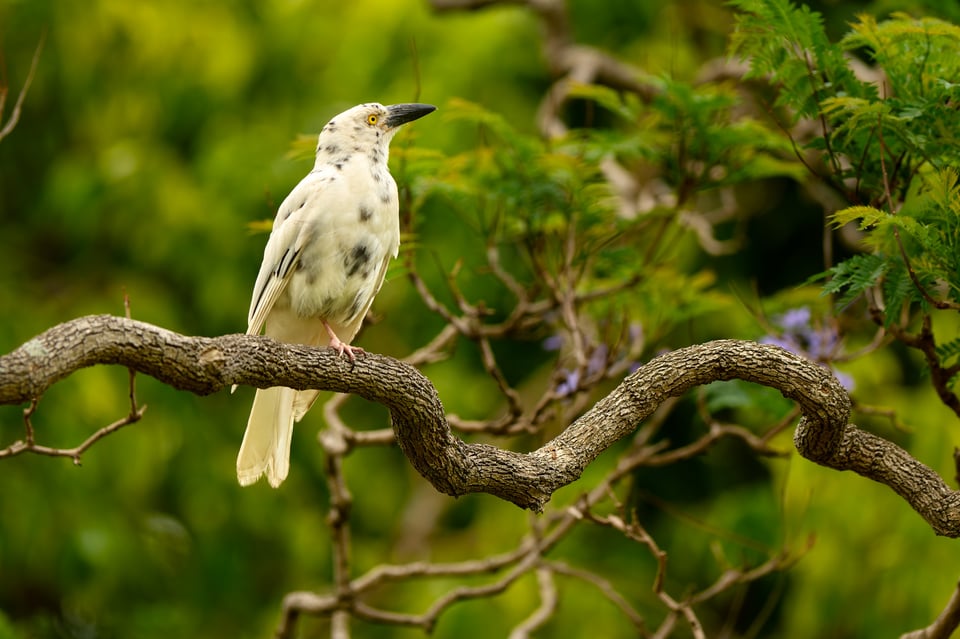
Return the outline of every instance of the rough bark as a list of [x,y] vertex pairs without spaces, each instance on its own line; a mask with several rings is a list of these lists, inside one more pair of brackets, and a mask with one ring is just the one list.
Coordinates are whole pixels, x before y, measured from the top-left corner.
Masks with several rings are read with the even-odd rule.
[[798,403],[803,415],[794,435],[799,454],[819,464],[838,470],[850,470],[891,487],[913,507],[940,536],[960,537],[960,491],[951,490],[939,475],[893,443],[848,424],[850,401],[845,391],[827,369],[778,347],[746,341],[720,340],[668,352],[648,362],[546,445],[529,453],[512,452],[483,443],[467,444],[452,434],[434,386],[419,370],[390,357],[367,353],[352,364],[329,349],[279,343],[265,337],[230,335],[214,338],[185,336],[146,323],[102,314],[79,318],[51,328],[0,359],[0,405],[30,402],[53,384],[81,368],[99,364],[118,364],[151,376],[175,388],[206,396],[238,383],[262,388],[279,385],[300,389],[313,388],[355,394],[388,407],[399,446],[417,470],[441,492],[454,496],[483,491],[532,510],[542,510],[554,491],[576,480],[587,466],[610,445],[629,434],[666,399],[681,395],[697,385],[737,378],[771,387]]

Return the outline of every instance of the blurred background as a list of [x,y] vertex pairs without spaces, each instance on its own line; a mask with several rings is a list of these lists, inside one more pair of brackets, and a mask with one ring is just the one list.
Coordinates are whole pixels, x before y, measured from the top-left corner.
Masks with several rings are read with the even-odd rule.
[[[554,78],[542,50],[542,25],[524,7],[500,6],[481,11],[436,13],[425,0],[166,2],[0,0],[0,66],[9,89],[6,115],[26,77],[37,42],[45,41],[18,125],[0,144],[0,351],[8,352],[52,325],[86,314],[123,314],[126,295],[134,318],[189,335],[241,333],[266,237],[262,229],[286,194],[310,168],[312,138],[330,117],[359,102],[429,102],[441,110],[404,131],[394,142],[395,158],[411,147],[454,155],[477,144],[476,130],[443,114],[451,100],[464,99],[502,116],[520,135],[537,136],[537,107]],[[137,396],[150,407],[142,421],[96,444],[76,468],[68,460],[27,455],[0,460],[0,637],[266,637],[273,633],[284,592],[328,589],[332,570],[321,452],[315,440],[324,418],[313,411],[295,430],[290,477],[280,490],[237,487],[233,466],[253,394],[250,388],[200,399],[140,376]],[[760,622],[713,620],[731,636],[886,637],[929,623],[946,602],[960,574],[957,543],[938,538],[892,491],[856,476],[829,471],[798,458],[761,460],[735,447],[720,447],[686,465],[646,470],[635,479],[651,523],[670,551],[674,583],[709,584],[714,575],[712,534],[741,544],[743,558],[760,548],[811,548],[795,566],[739,593],[741,616]],[[440,497],[432,524],[411,539],[413,508],[433,489],[413,472],[397,448],[371,448],[349,457],[346,472],[353,495],[353,558],[357,574],[386,561],[475,559],[512,548],[531,516],[490,496]],[[794,288],[821,269],[822,211],[785,178],[758,185],[744,250],[722,258],[689,251],[687,264],[711,274],[711,289],[727,297],[713,312],[649,340],[646,354],[716,337],[760,338],[764,333],[735,293],[754,290],[816,304],[816,294]],[[728,7],[713,1],[568,0],[573,36],[653,75],[691,80],[707,61],[724,55],[733,21]],[[883,419],[865,422],[950,478],[957,437],[953,418],[935,399],[911,355],[890,351],[846,368],[862,400],[898,410],[906,432]],[[127,371],[99,366],[73,375],[44,395],[33,421],[41,442],[68,448],[127,412]],[[650,590],[655,564],[645,549],[606,530],[588,529],[566,539],[556,556],[603,571],[642,611],[658,614]],[[437,326],[400,270],[394,270],[374,308],[379,321],[360,336],[362,347],[400,357],[423,345]],[[439,619],[436,637],[500,637],[537,605],[535,584],[523,582],[499,597],[456,605]],[[636,632],[604,598],[573,583],[561,593],[561,611],[540,637],[629,637]],[[487,417],[498,407],[482,384],[465,383],[483,376],[476,352],[466,348],[451,361],[426,370],[450,413]],[[475,250],[456,218],[435,206],[418,219],[416,250],[450,270],[459,255]],[[895,8],[960,20],[956,2],[881,2],[816,2],[834,39],[860,10],[884,15]],[[419,612],[455,582],[438,581],[390,594],[383,606]],[[365,428],[387,427],[385,410],[352,400],[346,415]],[[1,407],[0,448],[23,436],[21,408]],[[532,378],[548,364],[540,349],[527,348],[510,365]],[[609,454],[556,499],[568,500],[609,469]],[[354,624],[358,637],[415,637],[420,631]],[[677,419],[677,440],[696,412],[689,403]],[[323,621],[305,622],[302,636],[324,636]],[[772,255],[788,265],[770,273]]]

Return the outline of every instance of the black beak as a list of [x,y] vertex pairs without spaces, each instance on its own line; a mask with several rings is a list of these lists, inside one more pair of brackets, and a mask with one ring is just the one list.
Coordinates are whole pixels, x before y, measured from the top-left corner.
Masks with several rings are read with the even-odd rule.
[[435,106],[427,104],[415,103],[406,103],[393,105],[387,107],[388,114],[386,122],[388,128],[394,128],[406,123],[416,120],[436,110]]

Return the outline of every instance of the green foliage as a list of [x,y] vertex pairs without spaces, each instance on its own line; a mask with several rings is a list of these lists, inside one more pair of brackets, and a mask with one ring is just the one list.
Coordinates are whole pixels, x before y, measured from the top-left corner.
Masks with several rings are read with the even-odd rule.
[[616,115],[624,127],[614,135],[590,130],[587,134],[596,145],[594,152],[611,153],[625,161],[640,160],[658,168],[667,182],[676,187],[682,200],[695,192],[775,177],[802,178],[803,168],[793,156],[791,145],[780,132],[740,111],[740,94],[732,83],[691,83],[665,77],[647,80],[655,96],[650,104],[640,103],[636,98],[602,87],[579,85],[572,90],[574,96],[593,100]]
[[[879,24],[871,15],[860,15],[848,35],[838,43],[828,42],[820,15],[805,6],[796,6],[787,0],[750,0],[732,3],[740,9],[730,51],[750,60],[750,77],[768,78],[777,84],[776,106],[787,108],[791,122],[804,117],[819,123],[820,133],[805,144],[824,153],[834,185],[851,179],[856,185],[850,193],[852,202],[877,200],[889,189],[894,195],[907,193],[914,178],[925,165],[938,170],[956,163],[959,158],[955,131],[960,122],[958,85],[954,83],[960,58],[960,29],[935,18],[916,19],[899,12]],[[854,71],[849,52],[863,53],[879,66],[883,74],[861,79]]]
[[[730,50],[750,59],[752,77],[767,77],[777,84],[777,104],[792,111],[792,122],[804,117],[816,122],[816,134],[804,141],[805,147],[822,155],[824,172],[817,173],[852,204],[830,216],[837,227],[858,221],[867,254],[854,256],[828,269],[824,293],[839,293],[838,302],[842,308],[867,291],[876,288],[886,327],[903,319],[903,313],[915,305],[923,312],[960,301],[960,191],[956,166],[960,165],[956,132],[960,126],[960,85],[954,83],[960,69],[960,28],[933,17],[917,18],[899,12],[880,22],[868,14],[860,15],[839,43],[828,42],[819,14],[784,0],[752,0],[733,3],[740,11]],[[878,68],[859,80],[850,54],[864,55]]]
[[[715,278],[708,272],[687,273],[671,266],[672,251],[659,245],[656,229],[671,225],[672,214],[626,216],[617,212],[614,195],[601,169],[602,158],[610,151],[606,139],[583,135],[554,145],[518,131],[502,117],[474,104],[455,99],[443,107],[445,121],[472,128],[480,141],[479,147],[448,156],[439,154],[423,155],[406,169],[417,197],[415,207],[419,219],[428,219],[437,211],[453,212],[476,236],[475,255],[483,255],[486,246],[496,246],[511,266],[511,276],[539,291],[556,287],[587,295],[603,289],[617,293],[599,296],[589,305],[598,321],[625,318],[661,335],[680,323],[723,307],[730,299],[712,288]],[[647,265],[638,271],[638,262]]]
[[882,284],[886,323],[899,320],[902,307],[918,302],[926,307],[929,295],[937,295],[945,301],[960,302],[960,198],[956,170],[946,169],[937,173],[928,172],[923,175],[924,184],[895,215],[867,206],[854,206],[838,211],[831,216],[833,224],[839,227],[856,221],[865,235],[864,245],[872,252],[850,258],[829,270],[830,281],[824,286],[824,293],[842,293],[839,303],[844,306],[870,288]]
[[956,338],[946,343],[938,345],[936,351],[938,356],[945,365],[949,365],[953,363],[960,354],[960,338]]
[[748,60],[750,64],[749,78],[762,78],[771,80],[779,89],[775,105],[792,111],[791,118],[794,122],[801,118],[819,118],[822,114],[822,100],[841,95],[869,100],[876,97],[876,90],[870,85],[857,79],[851,70],[841,48],[828,41],[821,15],[804,4],[796,5],[789,0],[732,0],[731,5],[737,9],[735,29],[730,41],[730,49],[732,53]]
[[[432,102],[442,109],[395,139],[390,161],[410,223],[402,250],[445,304],[462,295],[494,322],[511,312],[517,296],[490,271],[485,252],[494,247],[505,270],[548,304],[551,284],[587,312],[591,346],[620,355],[627,340],[645,342],[627,363],[704,337],[760,338],[767,329],[757,318],[810,302],[810,287],[758,293],[757,312],[732,298],[796,255],[822,265],[819,237],[802,234],[812,216],[818,234],[823,217],[796,185],[820,178],[846,202],[833,223],[859,225],[863,252],[830,268],[825,290],[837,296],[836,319],[823,298],[814,316],[837,320],[852,345],[873,339],[843,307],[871,288],[880,289],[887,324],[928,305],[914,280],[938,300],[959,300],[957,27],[933,18],[856,18],[847,37],[832,43],[822,26],[850,20],[836,5],[825,20],[806,6],[771,0],[738,0],[731,49],[751,62],[750,81],[704,81],[694,74],[721,49],[733,18],[715,2],[571,2],[578,36],[648,70],[649,102],[627,91],[578,84],[568,114],[578,125],[564,139],[545,141],[535,133],[535,115],[554,74],[543,62],[536,17],[517,7],[458,15],[431,13],[422,0],[221,4],[38,1],[0,3],[3,66],[15,91],[43,29],[49,37],[18,128],[0,144],[1,339],[7,351],[49,326],[84,313],[120,312],[129,293],[134,317],[190,334],[241,332],[269,221],[283,196],[310,167],[316,133],[329,116],[361,100]],[[251,393],[198,398],[139,378],[139,398],[151,406],[143,421],[98,443],[75,468],[66,460],[22,457],[0,461],[0,637],[127,636],[261,637],[271,634],[285,593],[302,588],[327,592],[332,571],[322,454],[315,443],[324,416],[316,409],[295,430],[291,477],[281,490],[237,488],[232,472]],[[928,624],[960,571],[950,540],[935,540],[900,499],[851,474],[728,448],[714,449],[682,469],[648,468],[651,494],[683,494],[681,507],[650,506],[646,522],[670,552],[669,587],[689,593],[779,544],[815,547],[779,585],[736,591],[744,612],[770,624],[729,631],[746,636],[818,636],[828,628],[850,637],[879,636]],[[395,448],[358,448],[347,461],[355,574],[385,561],[478,559],[507,551],[530,529],[530,516],[487,496],[436,497]],[[854,365],[859,399],[908,408],[903,446],[951,474],[949,422],[926,389],[912,384],[917,360],[888,350]],[[125,412],[126,371],[99,367],[72,376],[46,393],[34,421],[39,438],[52,445],[72,445]],[[576,533],[548,558],[603,572],[651,620],[664,611],[651,589],[656,560],[613,529],[593,526]],[[360,338],[367,349],[401,357],[432,339],[441,320],[424,308],[397,261],[375,307],[377,321]],[[450,413],[475,418],[498,414],[503,404],[472,343],[461,343],[448,360],[425,367]],[[566,355],[543,352],[538,339],[569,331],[560,312],[493,345],[525,402],[551,388]],[[559,618],[539,634],[569,637],[632,636],[636,632],[592,584],[558,578]],[[536,585],[529,579],[496,598],[456,606],[439,618],[437,636],[502,635],[538,606]],[[705,389],[706,408],[753,429],[781,419],[790,409],[785,398],[754,386],[732,381]],[[440,580],[386,587],[382,603],[391,610],[420,612],[461,581]],[[713,215],[721,195],[737,194],[732,217],[711,224],[718,239],[744,237],[735,255],[705,252],[688,220]],[[608,453],[556,498],[559,512],[611,469]],[[645,191],[632,200],[611,188],[604,166],[613,157]],[[693,410],[669,425],[663,444],[689,441],[705,428]],[[365,428],[388,427],[383,410],[351,399],[346,417]],[[956,325],[941,321],[937,354],[948,366],[960,357]],[[24,436],[20,406],[0,412],[0,447]],[[355,637],[421,637],[419,632],[357,623]],[[884,70],[886,86],[855,73],[848,56],[864,56]],[[777,90],[771,109],[752,109],[755,87],[769,77]],[[727,610],[699,609],[704,618],[729,628]],[[423,519],[419,539],[405,538],[405,525]],[[789,451],[789,428],[770,445]],[[330,634],[320,620],[303,634]],[[534,446],[540,434],[517,441],[518,449]]]
[[955,98],[954,86],[949,79],[957,77],[960,70],[960,60],[957,56],[960,39],[960,27],[932,17],[916,18],[904,12],[894,12],[889,19],[879,22],[870,14],[861,14],[851,26],[852,30],[841,42],[841,46],[848,51],[863,49],[877,65],[886,71],[889,94],[896,104],[908,104],[916,100],[917,115],[942,99]]
[[849,304],[866,290],[874,286],[884,274],[886,267],[884,259],[877,255],[857,255],[832,268],[828,272],[831,277],[824,287],[824,293],[843,293],[838,302],[841,306]]
[[759,427],[782,419],[789,413],[793,406],[791,402],[772,389],[737,380],[710,383],[703,390],[706,400],[706,408],[713,414],[729,411],[736,413],[739,423]]

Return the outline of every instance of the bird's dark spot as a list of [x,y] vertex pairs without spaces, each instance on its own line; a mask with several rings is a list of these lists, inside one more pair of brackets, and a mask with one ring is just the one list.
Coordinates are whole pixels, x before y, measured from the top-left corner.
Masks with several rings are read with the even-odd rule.
[[365,205],[361,205],[359,209],[359,218],[361,222],[368,222],[373,215],[373,210],[369,206]]
[[352,320],[359,314],[362,309],[362,303],[363,293],[359,292],[355,297],[350,307],[349,312],[349,318]]
[[388,190],[385,189],[380,193],[380,197],[381,201],[385,204],[389,204],[391,201],[391,196]]
[[[321,223],[318,219],[314,219],[310,224],[305,227],[303,239],[303,246],[311,246],[315,243],[320,233]],[[316,264],[316,259],[307,259],[305,260],[299,260],[298,264],[309,267]],[[304,257],[311,258],[316,258],[309,253]],[[303,264],[305,261],[310,263],[305,265]]]
[[334,154],[339,152],[339,146],[335,144],[329,144],[323,149],[327,152],[331,154]]
[[363,127],[359,125],[355,125],[353,128],[353,129],[355,132],[359,132],[363,130]]
[[335,120],[332,120],[328,122],[328,124],[323,128],[326,130],[332,132],[336,130],[336,124]]
[[360,274],[365,278],[369,272],[368,266],[371,258],[370,252],[366,244],[358,243],[344,256],[344,268],[346,269],[348,278],[354,276],[359,272],[364,271]]
[[343,163],[341,162],[338,162],[334,163],[334,165],[337,170],[342,170],[343,166]]
[[334,308],[334,301],[332,297],[324,297],[317,311],[317,316],[321,318],[325,317],[329,317],[332,313]]
[[362,149],[360,145],[354,145],[352,148],[353,152],[360,153],[358,152],[362,152]]
[[372,177],[374,181],[378,183],[382,182],[382,176],[378,171],[377,173],[376,171],[372,173]]

